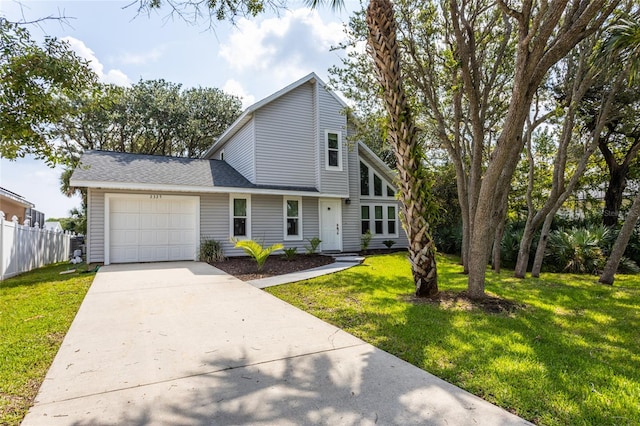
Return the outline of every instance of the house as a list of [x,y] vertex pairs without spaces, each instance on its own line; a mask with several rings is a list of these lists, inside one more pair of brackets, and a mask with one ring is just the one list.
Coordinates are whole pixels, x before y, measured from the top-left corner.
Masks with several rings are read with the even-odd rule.
[[323,252],[360,251],[363,232],[374,233],[369,248],[384,248],[383,241],[394,240],[399,248],[408,244],[398,219],[399,207],[393,184],[394,173],[364,144],[351,142],[348,137],[353,131],[350,120],[344,113],[345,104],[313,72],[250,107],[223,133],[200,159],[191,159],[99,151],[86,151],[71,178],[71,186],[88,188],[87,262],[112,263],[196,259],[199,243],[203,238],[220,241],[226,256],[244,255],[240,249],[235,249],[232,239],[254,239],[264,244],[283,243],[285,247],[296,247],[302,253],[310,238],[319,237],[322,241],[320,248]]
[[11,221],[14,216],[17,218],[18,223],[23,224],[26,219],[31,219],[30,212],[35,206],[34,204],[28,201],[22,196],[6,189],[0,187],[0,209],[4,214],[5,220]]
[[58,232],[63,232],[62,224],[58,221],[48,221],[44,223],[44,228],[51,231]]

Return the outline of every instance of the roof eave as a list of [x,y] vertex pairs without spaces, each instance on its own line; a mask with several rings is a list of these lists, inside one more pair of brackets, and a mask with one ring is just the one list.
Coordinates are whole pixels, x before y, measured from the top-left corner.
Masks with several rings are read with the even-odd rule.
[[248,194],[281,195],[335,198],[348,198],[348,194],[328,193],[323,193],[311,191],[304,191],[298,190],[254,188],[239,187],[205,186],[171,185],[161,184],[139,183],[120,182],[96,181],[73,180],[69,183],[75,187],[81,187],[110,190],[143,191],[166,192],[208,193],[244,193]]

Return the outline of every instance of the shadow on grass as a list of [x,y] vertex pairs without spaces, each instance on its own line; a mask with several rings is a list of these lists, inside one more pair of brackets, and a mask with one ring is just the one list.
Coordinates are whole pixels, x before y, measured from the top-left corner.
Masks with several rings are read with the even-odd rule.
[[[398,273],[398,265],[372,262],[367,266],[352,269],[331,279],[311,281],[308,285],[334,295],[318,302],[311,300],[304,306],[312,313],[405,360],[534,422],[549,424],[636,424],[640,414],[637,398],[640,393],[640,341],[636,336],[640,326],[639,291],[599,286],[565,275],[545,276],[543,280],[516,280],[504,274],[487,273],[487,290],[498,297],[515,301],[527,307],[512,312],[486,314],[480,310],[426,303],[408,303],[413,287],[407,262],[405,273]],[[466,277],[458,275],[461,267],[441,260],[439,273],[441,290],[459,292],[466,288]]]

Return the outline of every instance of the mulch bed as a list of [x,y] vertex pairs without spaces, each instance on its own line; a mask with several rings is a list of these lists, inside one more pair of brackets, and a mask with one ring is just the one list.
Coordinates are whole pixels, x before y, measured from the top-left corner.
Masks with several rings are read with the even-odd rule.
[[248,257],[230,257],[223,261],[210,263],[215,267],[224,271],[244,281],[252,280],[290,273],[309,269],[332,263],[336,260],[329,256],[314,254],[309,255],[305,254],[299,254],[292,260],[286,260],[282,256],[274,255],[270,256],[265,263],[262,270],[258,272],[255,260]]

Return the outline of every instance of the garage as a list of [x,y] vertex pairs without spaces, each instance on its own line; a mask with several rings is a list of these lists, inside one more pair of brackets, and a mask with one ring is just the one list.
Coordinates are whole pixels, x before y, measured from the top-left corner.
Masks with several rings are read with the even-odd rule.
[[195,260],[199,230],[199,196],[181,196],[154,194],[105,194],[105,264],[118,263]]

